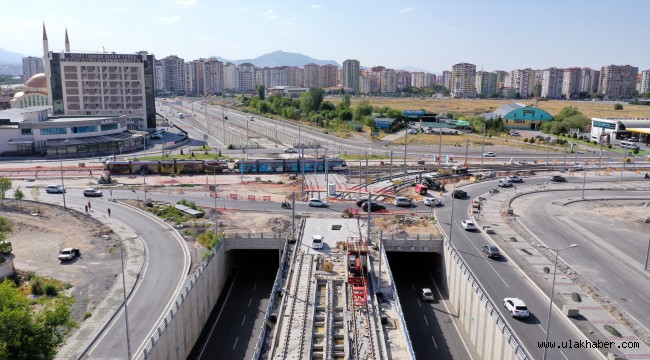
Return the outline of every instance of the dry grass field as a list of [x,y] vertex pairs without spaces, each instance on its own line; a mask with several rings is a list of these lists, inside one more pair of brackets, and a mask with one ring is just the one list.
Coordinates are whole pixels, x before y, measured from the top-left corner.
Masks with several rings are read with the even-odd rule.
[[[555,116],[562,108],[570,106],[575,107],[589,118],[599,117],[638,118],[650,118],[650,106],[632,105],[622,102],[624,110],[614,110],[613,102],[585,101],[563,101],[559,100],[539,101],[528,99],[515,100],[473,99],[433,99],[399,98],[395,99],[389,98],[357,98],[352,100],[353,105],[367,99],[373,107],[382,107],[387,106],[391,108],[403,110],[413,110],[424,109],[431,112],[445,114],[449,112],[460,113],[466,115],[473,115],[492,111],[505,104],[516,102],[540,108]],[[341,102],[341,98],[329,99],[335,103]]]

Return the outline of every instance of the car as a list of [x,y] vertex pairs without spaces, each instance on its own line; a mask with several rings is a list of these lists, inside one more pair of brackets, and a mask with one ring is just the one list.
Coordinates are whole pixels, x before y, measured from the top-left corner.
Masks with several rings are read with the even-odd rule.
[[455,198],[462,199],[460,198],[465,198],[467,197],[467,193],[465,191],[456,189],[452,193],[452,197]]
[[[386,207],[382,205],[376,204],[378,203],[372,203],[371,201],[370,206],[370,212],[381,211],[386,209]],[[362,209],[364,212],[368,212],[368,204],[366,203],[367,204],[363,204]]]
[[514,175],[506,178],[507,179],[511,182],[514,183],[519,183],[523,182],[523,178],[519,177],[521,176]]
[[559,175],[556,175],[551,178],[552,183],[553,182],[564,182],[567,180],[564,177]]
[[94,188],[83,189],[83,195],[86,197],[102,197],[103,195],[102,191],[98,190]]
[[430,288],[422,288],[421,291],[421,297],[422,301],[434,301],[434,296]]
[[529,311],[527,307],[524,302],[520,299],[516,298],[504,298],[503,303],[505,308],[511,313],[512,317],[518,317],[527,318],[529,315]]
[[476,230],[476,228],[474,224],[471,220],[462,220],[461,222],[461,226],[467,231],[472,231]]
[[493,245],[486,245],[482,247],[482,252],[485,253],[488,258],[498,258],[502,257],[497,247]]
[[287,153],[295,153],[298,151],[295,148],[291,147],[284,149],[284,152]]
[[359,207],[363,206],[368,200],[366,199],[360,199],[356,201],[356,206]]
[[108,156],[100,158],[100,162],[105,163],[108,161],[115,161],[116,159],[116,157],[112,155],[110,156]]
[[48,185],[46,188],[46,193],[62,193],[67,192],[65,188],[61,185]]
[[80,256],[80,250],[76,248],[64,248],[59,252],[58,259],[63,262],[64,261],[72,260],[79,256]]
[[505,178],[504,179],[500,179],[497,186],[505,188],[506,187],[512,187],[513,185],[511,181],[509,179]]
[[308,200],[308,206],[311,207],[327,207],[328,205],[326,201],[325,200],[321,200],[316,198],[313,198]]
[[496,153],[494,152],[487,152],[482,155],[485,157],[496,157]]
[[441,206],[442,204],[441,200],[437,198],[432,197],[428,197],[423,199],[423,202],[425,206]]
[[412,201],[410,198],[406,197],[395,197],[394,202],[393,202],[395,206],[406,206],[411,207],[412,205]]
[[626,140],[632,142],[638,142],[639,140],[639,138],[637,137],[630,137]]
[[155,133],[150,136],[151,139],[158,140],[163,138],[161,134],[157,133]]
[[323,235],[313,235],[312,238],[312,248],[315,249],[322,249],[323,247],[323,242],[324,238]]
[[418,130],[416,129],[411,129],[407,132],[410,134],[418,134]]

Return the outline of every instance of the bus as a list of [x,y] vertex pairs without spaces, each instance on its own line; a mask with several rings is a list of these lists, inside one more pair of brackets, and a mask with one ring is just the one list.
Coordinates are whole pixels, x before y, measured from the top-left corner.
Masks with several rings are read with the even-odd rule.
[[621,148],[628,149],[634,149],[638,148],[638,145],[636,143],[628,141],[621,141],[619,145],[620,145]]

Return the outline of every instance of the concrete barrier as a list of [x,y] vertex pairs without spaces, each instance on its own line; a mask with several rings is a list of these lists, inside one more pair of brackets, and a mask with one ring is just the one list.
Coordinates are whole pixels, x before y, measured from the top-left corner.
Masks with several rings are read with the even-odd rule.
[[0,264],[0,279],[4,279],[6,277],[13,275],[15,272],[13,260],[14,259],[10,259]]

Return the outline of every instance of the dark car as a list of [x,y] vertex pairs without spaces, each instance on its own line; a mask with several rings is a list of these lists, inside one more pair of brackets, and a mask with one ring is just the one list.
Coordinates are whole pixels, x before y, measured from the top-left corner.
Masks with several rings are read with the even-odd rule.
[[[386,208],[385,206],[377,204],[378,203],[370,203],[370,212],[385,210]],[[362,209],[364,212],[368,212],[368,204],[366,203],[367,204],[363,204]]]
[[486,245],[482,247],[482,252],[485,253],[488,258],[498,258],[502,257],[497,247],[493,245]]
[[368,200],[366,199],[360,199],[356,201],[356,205],[357,207],[361,207],[366,204]]
[[565,182],[566,180],[565,178],[559,175],[558,175],[551,177],[551,181],[556,182]]
[[467,197],[467,193],[465,191],[461,190],[454,190],[452,193],[452,197],[460,199],[465,198]]

